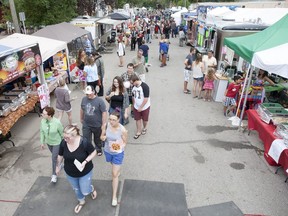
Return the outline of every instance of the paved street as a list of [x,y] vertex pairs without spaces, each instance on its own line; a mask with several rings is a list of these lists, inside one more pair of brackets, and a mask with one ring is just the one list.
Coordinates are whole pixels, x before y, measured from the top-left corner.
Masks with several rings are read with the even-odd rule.
[[[158,40],[154,39],[150,45],[149,61],[152,65],[146,75],[146,79],[151,91],[151,110],[147,134],[140,136],[138,140],[132,139],[137,128],[132,118],[127,126],[129,133],[129,139],[125,153],[125,158],[120,180],[128,179],[183,183],[185,187],[188,208],[232,201],[246,214],[250,213],[277,216],[287,216],[288,208],[288,184],[283,183],[286,177],[282,169],[278,174],[274,174],[275,168],[268,165],[263,156],[263,143],[259,141],[257,132],[251,132],[250,136],[232,127],[230,122],[223,115],[221,103],[209,102],[192,98],[192,95],[183,94],[183,72],[184,60],[189,51],[189,47],[178,47],[178,39],[171,39],[170,52],[170,60],[167,67],[161,68],[158,59]],[[0,165],[1,174],[0,179],[0,215],[12,216],[21,201],[34,183],[38,176],[51,176],[51,160],[49,151],[40,149],[40,138],[39,131],[40,119],[36,114],[30,113],[26,116],[21,118],[11,130],[16,147],[10,148],[1,156]],[[103,55],[106,71],[105,84],[105,92],[112,83],[113,77],[124,72],[125,68],[118,68],[119,61],[116,53]],[[96,157],[94,161],[94,179],[101,180],[111,180],[111,166],[105,162],[105,157]],[[80,125],[79,118],[80,102],[84,94],[78,90],[74,90],[71,94],[79,98],[72,102],[73,110],[73,121]],[[135,51],[131,53],[130,48],[126,48],[125,65],[136,55]],[[68,122],[67,115],[61,120],[65,126]],[[2,144],[8,148],[9,143]],[[55,106],[55,99],[51,102]],[[60,177],[65,177],[63,172]],[[73,84],[69,88],[73,90]]]

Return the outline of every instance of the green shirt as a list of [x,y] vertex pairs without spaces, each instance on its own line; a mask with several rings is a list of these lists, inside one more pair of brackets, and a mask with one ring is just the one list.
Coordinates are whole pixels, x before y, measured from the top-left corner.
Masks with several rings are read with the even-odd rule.
[[60,144],[63,136],[63,127],[59,119],[58,119],[54,117],[50,120],[44,119],[41,120],[40,133],[40,140],[41,144],[58,145]]

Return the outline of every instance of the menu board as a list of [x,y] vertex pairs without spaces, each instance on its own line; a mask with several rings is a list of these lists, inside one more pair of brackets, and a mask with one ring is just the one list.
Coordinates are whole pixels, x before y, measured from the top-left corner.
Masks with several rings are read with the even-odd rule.
[[0,86],[4,85],[33,70],[38,69],[40,64],[41,66],[42,61],[38,44],[35,45],[28,48],[16,50],[9,52],[9,54],[0,57]]

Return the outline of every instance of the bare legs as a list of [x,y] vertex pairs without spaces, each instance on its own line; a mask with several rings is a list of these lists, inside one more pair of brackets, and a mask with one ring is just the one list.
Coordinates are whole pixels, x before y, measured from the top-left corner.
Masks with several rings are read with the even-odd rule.
[[201,81],[199,81],[195,79],[193,81],[193,94],[194,98],[198,97],[199,99],[201,96],[202,86],[203,82]]
[[119,181],[120,169],[120,165],[118,165],[112,164],[112,200],[117,200],[117,193]]
[[205,102],[207,100],[208,101],[212,101],[212,90],[210,89],[206,89],[205,91],[204,98]]
[[119,66],[122,67],[124,66],[124,57],[123,56],[119,56],[119,60],[120,62]]
[[184,81],[184,92],[188,92],[187,91],[188,82],[186,81]]
[[[66,112],[68,117],[69,125],[72,125],[72,111],[68,112]],[[61,122],[61,120],[63,116],[64,111],[57,111],[58,113],[58,118]]]

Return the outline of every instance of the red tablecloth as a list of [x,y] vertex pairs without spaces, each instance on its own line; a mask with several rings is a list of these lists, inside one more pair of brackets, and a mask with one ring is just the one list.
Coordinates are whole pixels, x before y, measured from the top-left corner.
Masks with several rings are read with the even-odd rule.
[[[268,155],[268,152],[271,146],[273,141],[277,138],[276,137],[273,133],[276,127],[272,124],[267,124],[261,120],[261,119],[256,110],[251,110],[251,109],[246,111],[246,113],[248,117],[248,129],[251,130],[257,130],[259,135],[259,138],[263,141],[264,145],[264,156],[268,163],[275,166],[278,164]],[[288,150],[284,150],[281,154],[279,159],[279,163],[278,165],[282,166],[286,174],[288,174],[286,171],[288,168]]]

